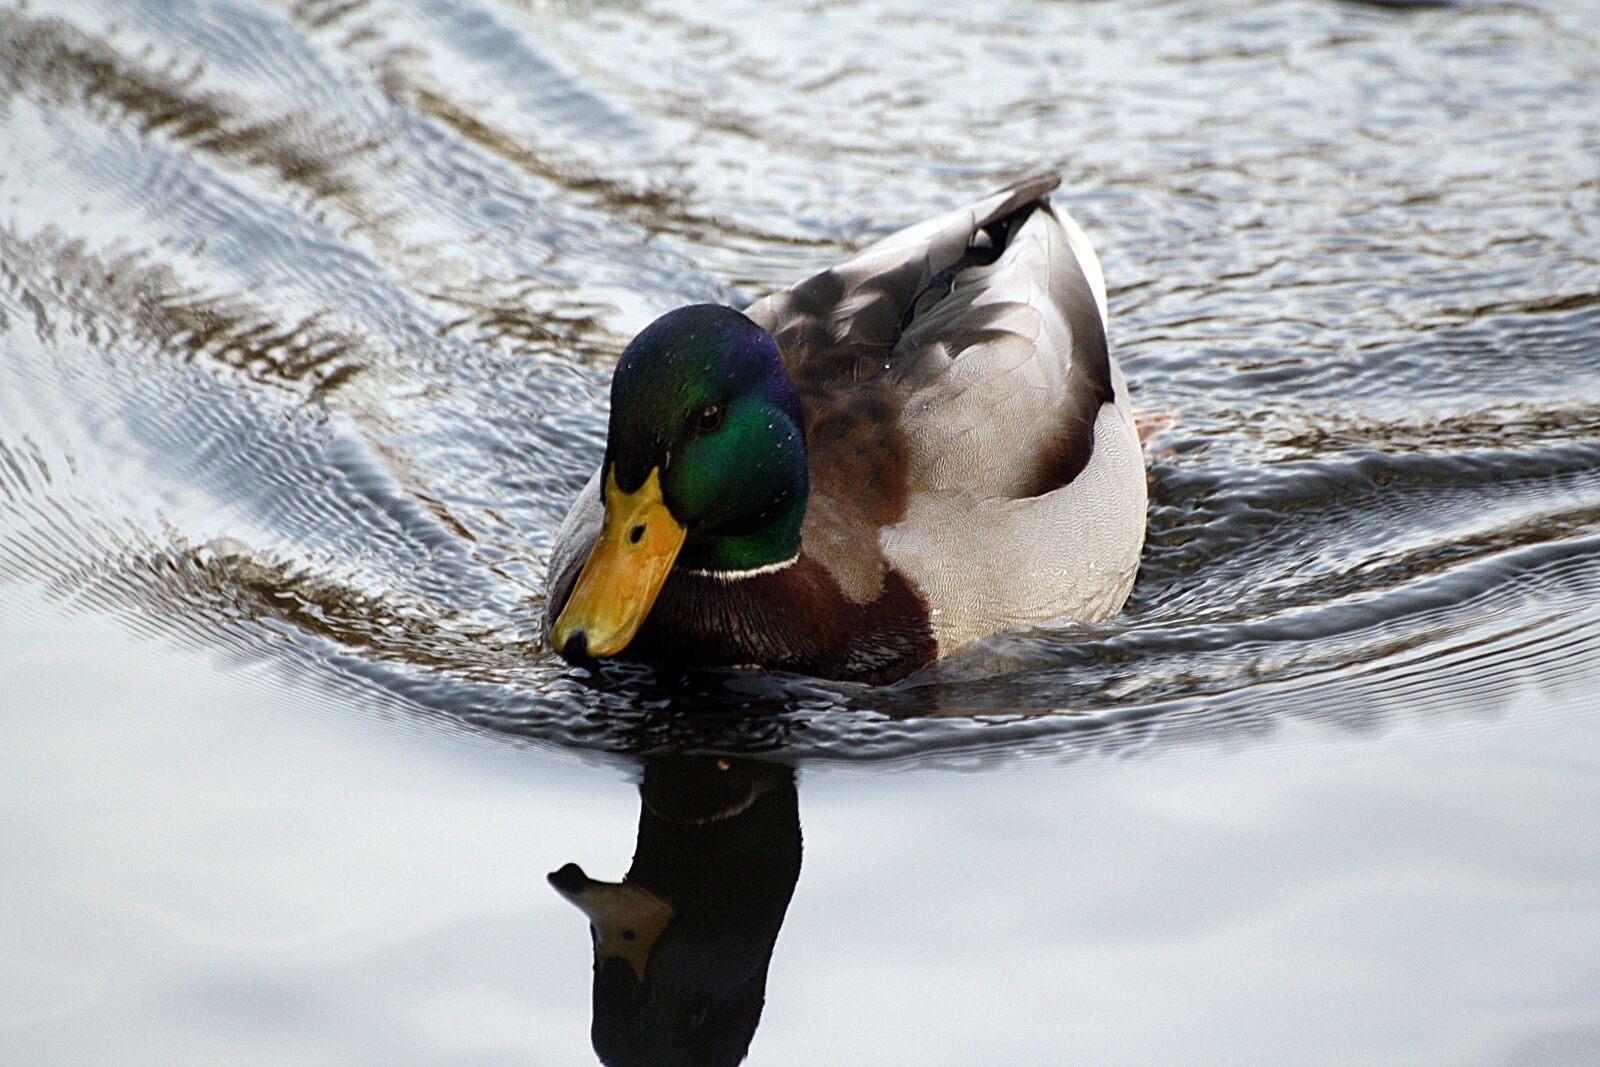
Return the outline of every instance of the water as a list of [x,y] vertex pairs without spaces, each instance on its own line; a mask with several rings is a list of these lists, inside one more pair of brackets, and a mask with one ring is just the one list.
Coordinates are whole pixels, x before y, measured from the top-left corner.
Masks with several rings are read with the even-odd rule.
[[[764,900],[690,976],[747,974],[779,921],[751,1063],[1569,1063],[1600,1059],[1600,724],[1600,9],[1594,4],[1005,4],[981,16],[893,2],[804,7],[516,2],[31,2],[0,8],[0,683],[8,714],[0,773],[0,1059],[19,1062],[536,1062],[590,1061],[590,949],[582,918],[543,881],[566,862],[619,879],[636,842],[641,794],[669,752],[722,755],[737,782],[762,782],[757,816],[797,784],[805,857],[785,910],[772,885],[673,887],[680,899]],[[1110,288],[1111,338],[1141,409],[1171,418],[1154,454],[1149,546],[1128,611],[1108,624],[1009,635],[887,691],[799,679],[587,677],[538,647],[543,571],[555,527],[601,450],[609,368],[626,337],[667,307],[710,298],[740,304],[831,263],[870,238],[1030,173],[1050,170],[1100,251]],[[791,829],[737,816],[747,840],[713,854],[761,860]]]

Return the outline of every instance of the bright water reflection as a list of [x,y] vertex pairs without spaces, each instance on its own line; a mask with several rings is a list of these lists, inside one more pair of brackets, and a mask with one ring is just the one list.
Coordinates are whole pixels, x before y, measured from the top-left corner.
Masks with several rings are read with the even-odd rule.
[[[348,699],[275,684],[262,666],[241,669],[127,640],[92,618],[43,623],[0,669],[5,692],[32,695],[10,706],[0,765],[0,1045],[11,1062],[590,1063],[594,950],[582,919],[545,881],[570,861],[602,880],[632,871],[662,896],[675,894],[686,922],[665,980],[700,977],[697,1008],[764,969],[764,1001],[750,1063],[1344,1063],[1565,1064],[1589,1062],[1598,1039],[1600,883],[1600,723],[1527,692],[1493,719],[1459,711],[1421,720],[1398,714],[1379,732],[1286,722],[1265,733],[1151,748],[1142,758],[1013,763],[989,774],[800,772],[798,794],[783,768],[758,771],[759,798],[721,830],[731,847],[696,852],[694,812],[673,807],[673,785],[637,787],[630,770],[582,768],[499,745],[466,745],[373,724]],[[705,867],[661,879],[659,846],[677,836]],[[804,826],[804,867],[794,879],[799,823]]]

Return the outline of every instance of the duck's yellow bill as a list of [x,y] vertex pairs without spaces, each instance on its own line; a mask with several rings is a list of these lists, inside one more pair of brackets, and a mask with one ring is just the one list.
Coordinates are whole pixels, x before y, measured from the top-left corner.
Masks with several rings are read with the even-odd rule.
[[551,630],[550,641],[557,651],[573,657],[607,657],[621,652],[633,638],[650,611],[686,538],[686,529],[673,518],[662,497],[658,467],[635,492],[626,495],[617,486],[614,470],[608,473],[604,490],[605,515],[601,535],[583,568],[567,602]]

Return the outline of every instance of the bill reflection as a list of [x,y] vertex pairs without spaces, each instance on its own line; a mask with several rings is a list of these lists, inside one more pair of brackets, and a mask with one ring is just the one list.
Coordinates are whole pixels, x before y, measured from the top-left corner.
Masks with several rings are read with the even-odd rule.
[[641,811],[634,860],[621,883],[598,881],[570,862],[548,877],[553,887],[588,916],[594,947],[592,1043],[601,1061],[611,1067],[736,1065],[744,1059],[763,1009],[769,964],[802,861],[795,773],[789,767],[713,757],[669,756],[647,759],[640,787]]

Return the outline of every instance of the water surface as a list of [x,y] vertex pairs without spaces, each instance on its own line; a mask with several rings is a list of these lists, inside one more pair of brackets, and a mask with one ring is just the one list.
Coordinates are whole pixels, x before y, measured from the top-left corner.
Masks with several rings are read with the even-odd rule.
[[[981,17],[889,1],[805,7],[515,2],[31,2],[0,8],[0,688],[8,707],[0,807],[0,1049],[21,1062],[583,1062],[589,1046],[589,947],[582,920],[543,880],[566,862],[618,879],[635,845],[642,769],[667,753],[702,752],[793,767],[806,853],[772,956],[750,1062],[1565,1063],[1600,1057],[1600,852],[1600,704],[1600,9],[1593,4],[1004,4]],[[603,448],[608,374],[626,337],[667,307],[708,298],[740,304],[829,264],[873,237],[1038,170],[1063,174],[1062,198],[1099,247],[1110,288],[1111,338],[1140,407],[1173,423],[1154,446],[1150,541],[1129,609],[1110,623],[1007,635],[890,690],[746,675],[672,680],[571,670],[538,645],[544,566],[556,525]]]

